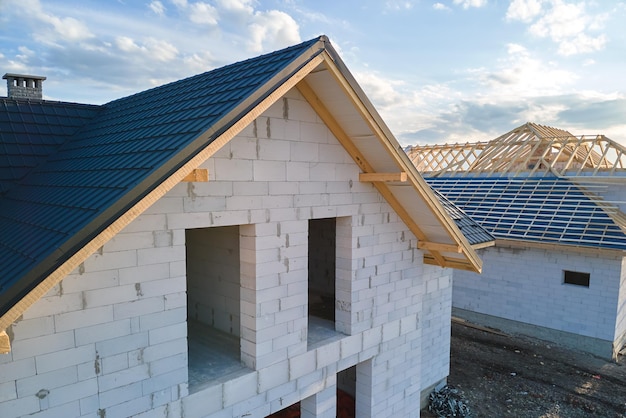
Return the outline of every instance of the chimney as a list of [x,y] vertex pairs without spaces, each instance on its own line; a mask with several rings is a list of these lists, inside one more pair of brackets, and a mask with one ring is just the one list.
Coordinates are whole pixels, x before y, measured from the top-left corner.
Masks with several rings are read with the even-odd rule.
[[13,74],[7,73],[2,78],[7,80],[7,94],[10,99],[29,99],[42,100],[43,96],[42,91],[42,84],[46,77],[18,74]]

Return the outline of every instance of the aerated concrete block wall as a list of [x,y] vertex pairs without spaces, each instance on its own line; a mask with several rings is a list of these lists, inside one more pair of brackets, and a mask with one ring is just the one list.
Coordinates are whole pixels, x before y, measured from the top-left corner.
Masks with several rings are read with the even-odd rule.
[[451,315],[452,303],[452,292],[453,286],[452,281],[453,269],[446,269],[444,275],[438,267],[424,265],[424,274],[425,291],[422,300],[422,388],[428,388],[438,383],[449,374],[450,362]]
[[620,350],[626,345],[626,257],[622,258],[619,296],[617,306],[617,314],[616,319],[614,351],[618,352]]
[[[356,365],[356,408],[358,417],[419,417],[421,389],[448,375],[450,271],[424,265],[414,236],[372,185],[358,182],[359,168],[295,89],[202,165],[209,170],[209,183],[180,183],[33,306],[9,330],[12,341],[12,354],[0,356],[0,416],[63,416],[116,417],[120,416],[209,417],[263,417],[301,400],[304,416],[334,417],[337,373]],[[195,247],[203,237],[188,234],[194,228],[236,227],[239,237],[241,359],[246,368],[236,375],[210,382],[190,395],[188,385],[187,331],[187,286],[197,284],[193,274],[188,277],[185,245]],[[307,309],[308,220],[316,218],[337,218],[336,331],[329,340],[309,344]],[[206,251],[220,251],[232,244],[233,233],[217,240],[225,244]]]
[[187,364],[184,232],[166,228],[166,215],[162,214],[145,214],[89,258],[33,306],[9,329],[12,339],[11,354],[0,355],[0,416],[5,417],[127,417],[149,411],[153,414],[169,411],[173,417],[180,408],[180,399],[187,395]]
[[[579,341],[581,348],[600,352],[609,358],[616,328],[616,313],[620,291],[619,287],[622,276],[622,259],[618,257],[601,258],[597,255],[589,255],[561,250],[519,249],[492,247],[480,250],[479,254],[483,260],[483,274],[479,275],[463,271],[454,271],[453,308],[467,311],[539,327],[536,331],[538,336],[561,341]],[[563,270],[590,273],[590,287],[564,284]],[[545,333],[544,330],[555,330],[563,333]],[[525,333],[532,328],[517,327]],[[590,337],[586,341],[578,336]]]

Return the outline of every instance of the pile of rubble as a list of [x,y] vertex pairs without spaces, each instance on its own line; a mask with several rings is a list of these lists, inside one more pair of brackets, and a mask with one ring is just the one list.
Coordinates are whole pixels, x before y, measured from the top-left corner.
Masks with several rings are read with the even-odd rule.
[[443,388],[435,390],[429,397],[429,405],[428,410],[440,418],[458,417],[465,418],[471,418],[470,408],[465,404],[457,390],[449,386],[444,386]]

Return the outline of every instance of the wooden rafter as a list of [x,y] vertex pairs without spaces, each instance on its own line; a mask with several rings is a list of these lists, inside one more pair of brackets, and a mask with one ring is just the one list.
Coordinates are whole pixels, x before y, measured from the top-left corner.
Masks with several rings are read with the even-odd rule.
[[412,147],[407,153],[418,170],[431,176],[446,174],[460,175],[472,174],[517,176],[553,175],[567,177],[603,173],[614,176],[619,171],[625,172],[626,166],[626,148],[602,135],[586,136],[575,136],[564,130],[531,123],[527,123],[491,141],[460,144],[450,144]]
[[191,171],[188,175],[181,180],[183,182],[207,182],[209,181],[208,170],[206,169],[198,168]]

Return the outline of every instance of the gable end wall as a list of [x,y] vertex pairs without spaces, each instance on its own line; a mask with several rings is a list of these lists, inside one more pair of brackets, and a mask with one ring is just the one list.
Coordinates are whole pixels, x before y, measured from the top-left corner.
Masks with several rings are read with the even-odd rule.
[[[209,171],[209,183],[180,183],[35,304],[10,329],[13,351],[0,357],[0,416],[164,416],[169,417],[222,416],[265,416],[301,399],[306,407],[319,408],[337,385],[336,372],[357,364],[357,392],[363,402],[357,405],[359,416],[419,416],[420,390],[447,377],[449,366],[449,340],[451,292],[451,270],[424,265],[414,237],[373,186],[358,182],[359,169],[299,93],[292,91],[204,164]],[[240,325],[258,327],[257,342],[250,351],[256,356],[243,375],[190,394],[188,384],[185,229],[241,224],[253,251],[242,251],[241,260],[255,265],[250,291],[242,291],[242,311],[257,322],[242,317]],[[341,338],[313,349],[306,345],[307,238],[305,233],[309,218],[341,218],[338,228],[343,238],[336,243],[343,253],[337,279],[347,286],[337,293],[349,311]],[[271,336],[264,331],[284,327],[287,333]],[[256,303],[244,303],[246,295],[254,296]]]

